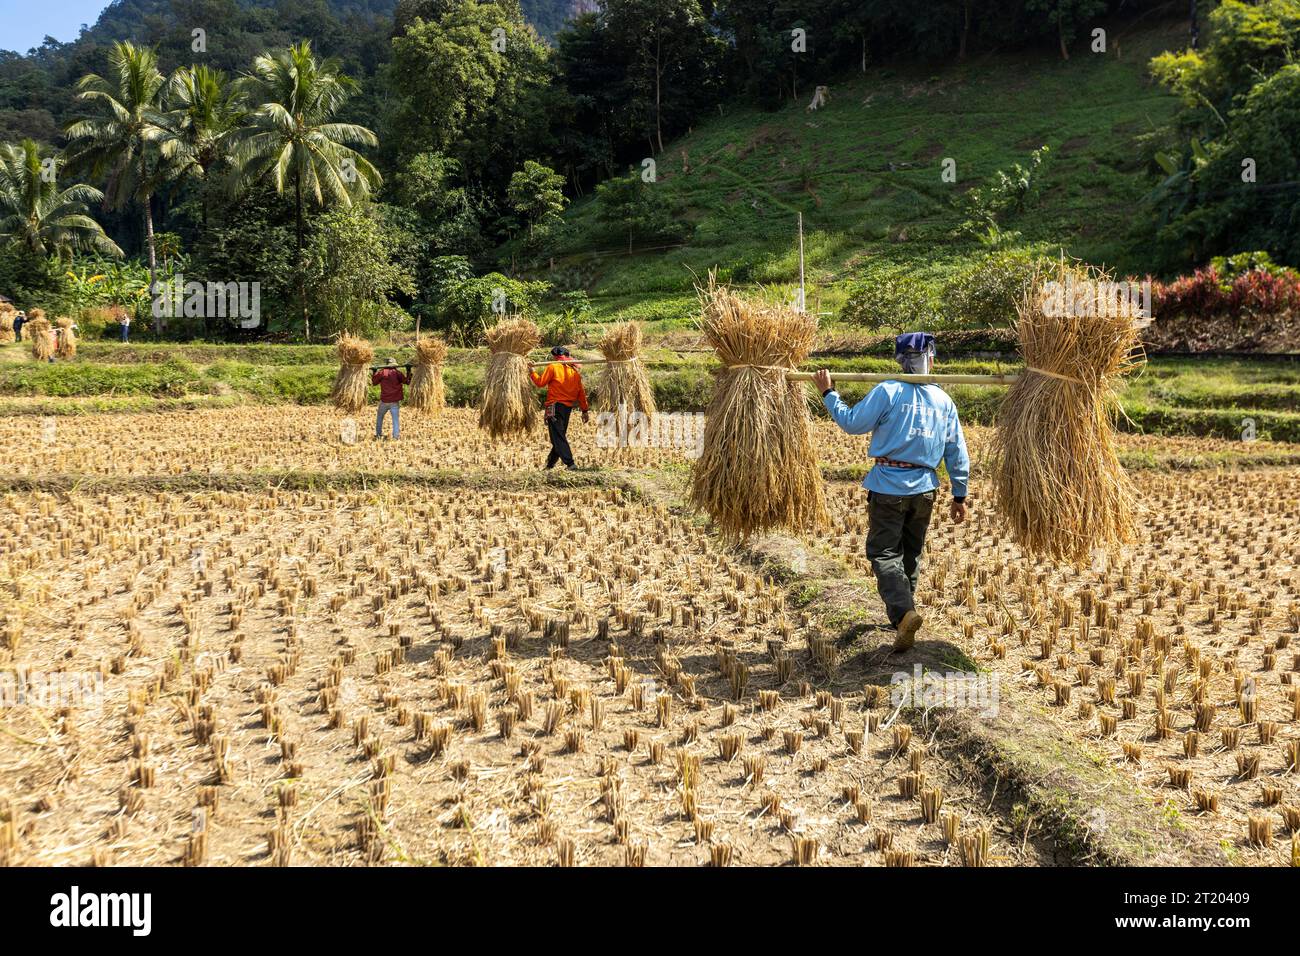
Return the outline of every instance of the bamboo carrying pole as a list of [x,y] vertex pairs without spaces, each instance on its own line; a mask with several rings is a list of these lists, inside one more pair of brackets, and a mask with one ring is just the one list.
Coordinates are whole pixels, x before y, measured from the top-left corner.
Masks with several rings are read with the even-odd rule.
[[[887,381],[898,381],[917,384],[955,385],[959,384],[1001,386],[1011,386],[1020,376],[1012,374],[935,374],[925,375],[896,373],[832,372],[833,381],[875,383]],[[786,373],[787,382],[812,382],[814,373],[793,370]],[[610,364],[611,359],[587,359],[569,356],[571,364],[592,366]],[[544,367],[558,361],[554,357],[541,361],[529,361],[529,368]]]
[[[1018,380],[1019,375],[1003,374],[978,375],[974,374],[939,374],[925,375],[894,373],[832,372],[832,379],[836,381],[853,382],[871,382],[898,381],[916,384],[960,384],[1002,386],[1010,386]],[[814,372],[791,371],[786,373],[786,380],[794,382],[812,382]],[[598,365],[609,364],[609,360],[572,358],[571,365]],[[543,367],[557,361],[551,359],[546,361],[529,363],[529,367]]]
[[[1001,374],[986,375],[940,374],[927,375],[892,373],[866,373],[854,372],[842,373],[832,372],[832,381],[861,382],[899,381],[916,384],[928,384],[1013,385],[1020,376]],[[813,381],[813,373],[809,372],[791,371],[786,374],[787,381],[808,382]]]
[[[579,365],[599,365],[610,364],[611,360],[603,359],[587,359],[570,357],[570,364]],[[560,360],[552,358],[544,361],[529,362],[529,368],[544,367]]]

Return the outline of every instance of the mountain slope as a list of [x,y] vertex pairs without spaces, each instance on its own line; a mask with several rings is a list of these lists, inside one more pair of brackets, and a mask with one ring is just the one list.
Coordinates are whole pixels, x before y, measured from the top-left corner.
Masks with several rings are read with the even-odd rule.
[[[834,312],[844,300],[846,282],[880,268],[899,268],[933,285],[990,249],[973,239],[952,238],[963,217],[953,198],[1017,163],[1026,164],[1034,148],[1050,147],[1037,202],[1005,223],[1005,248],[1067,253],[1128,270],[1145,270],[1132,254],[1130,230],[1142,197],[1151,187],[1142,140],[1171,118],[1178,102],[1150,80],[1145,65],[1156,52],[1185,42],[1177,26],[1114,34],[1110,53],[1062,61],[1050,52],[981,57],[942,68],[878,68],[831,83],[828,107],[808,113],[803,89],[800,102],[773,113],[739,107],[713,117],[657,156],[658,189],[694,226],[694,236],[681,248],[627,256],[627,236],[597,220],[598,203],[588,196],[567,211],[568,238],[551,269],[536,275],[589,289],[600,319],[620,316],[673,322],[690,313],[694,280],[716,267],[724,279],[774,287],[783,296],[793,296],[799,273],[796,215],[803,213],[809,309]],[[940,178],[945,158],[955,161],[956,183]]]

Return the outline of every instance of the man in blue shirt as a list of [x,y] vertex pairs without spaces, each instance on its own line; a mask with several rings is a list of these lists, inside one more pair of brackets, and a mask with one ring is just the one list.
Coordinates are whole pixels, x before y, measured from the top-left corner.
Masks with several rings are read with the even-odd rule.
[[[850,408],[833,388],[830,371],[823,369],[813,379],[833,420],[846,434],[871,434],[869,453],[876,461],[863,482],[868,491],[869,528],[866,547],[891,624],[898,630],[894,648],[901,651],[911,647],[923,622],[915,608],[914,595],[919,573],[919,563],[939,485],[937,469],[941,461],[945,464],[952,487],[951,519],[957,524],[965,520],[969,458],[956,407],[949,396],[937,385],[887,381],[878,384],[863,400]],[[922,375],[931,373],[934,356],[934,337],[927,333],[908,333],[897,337],[895,357],[905,374]]]

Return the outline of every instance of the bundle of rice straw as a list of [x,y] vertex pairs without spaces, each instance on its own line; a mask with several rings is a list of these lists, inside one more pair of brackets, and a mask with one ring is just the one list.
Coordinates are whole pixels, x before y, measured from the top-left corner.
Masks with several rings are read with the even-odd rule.
[[363,339],[343,333],[337,341],[337,353],[341,363],[332,387],[331,398],[335,407],[349,413],[358,412],[367,405],[367,391],[370,379],[369,367],[374,355],[371,345]]
[[609,327],[600,341],[599,348],[607,363],[603,368],[603,376],[595,396],[594,407],[599,411],[618,413],[624,408],[628,412],[642,412],[648,421],[656,412],[653,392],[646,368],[639,358],[642,341],[642,331],[636,322],[626,322]]
[[24,334],[30,340],[33,358],[42,362],[47,361],[55,354],[56,348],[55,334],[49,321],[43,316],[29,320],[23,327]]
[[69,359],[75,357],[77,346],[77,341],[73,328],[73,319],[66,317],[60,317],[56,319],[55,324],[59,330],[56,336],[56,354],[58,358]]
[[785,374],[808,356],[815,340],[816,319],[781,305],[760,307],[717,285],[711,273],[707,289],[701,289],[703,335],[718,354],[724,367],[715,373],[714,393],[708,408],[701,455],[693,467],[691,498],[694,505],[708,513],[724,537],[735,539],[771,529],[810,530],[828,525],[823,485],[813,445],[807,394],[800,384],[787,381]]
[[537,327],[530,321],[517,316],[501,321],[486,331],[486,340],[491,354],[486,372],[479,426],[495,438],[530,432],[534,428],[539,414],[529,373],[528,353],[538,345],[540,337]]
[[15,342],[15,335],[13,326],[16,313],[7,303],[0,303],[0,344]]
[[1134,490],[1118,459],[1114,443],[1114,420],[1119,411],[1117,388],[1120,377],[1141,363],[1130,356],[1139,342],[1139,327],[1131,310],[1097,300],[1063,300],[1060,290],[1107,288],[1108,276],[1061,261],[1039,274],[1018,310],[1017,332],[1026,369],[1010,389],[1000,409],[993,446],[995,498],[1017,541],[1027,552],[1077,564],[1087,560],[1094,548],[1112,548],[1134,539]]
[[446,405],[444,384],[442,370],[448,351],[446,344],[441,338],[419,338],[415,344],[417,361],[412,373],[409,404],[420,411],[435,411],[443,409]]

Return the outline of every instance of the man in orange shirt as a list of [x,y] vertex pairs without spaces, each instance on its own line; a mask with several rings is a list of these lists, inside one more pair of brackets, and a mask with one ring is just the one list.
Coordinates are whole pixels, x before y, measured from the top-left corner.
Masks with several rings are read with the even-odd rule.
[[551,445],[545,468],[549,470],[559,461],[572,470],[575,461],[567,439],[567,430],[574,403],[580,405],[584,423],[589,421],[588,404],[580,373],[567,348],[558,345],[550,350],[554,361],[548,364],[542,373],[530,372],[533,383],[538,387],[547,389],[545,401],[545,419],[549,434]]

